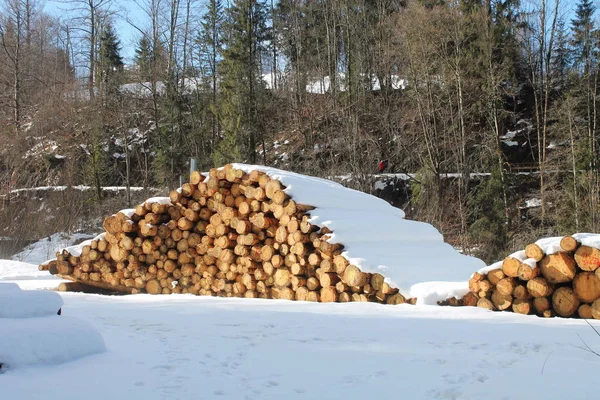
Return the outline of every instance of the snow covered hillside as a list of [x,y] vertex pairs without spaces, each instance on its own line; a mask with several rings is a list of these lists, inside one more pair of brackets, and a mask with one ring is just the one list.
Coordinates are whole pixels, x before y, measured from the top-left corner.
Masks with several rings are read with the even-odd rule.
[[[600,358],[585,350],[585,343],[594,351],[600,350],[600,339],[585,321],[541,318],[505,313],[493,313],[482,309],[400,305],[390,306],[368,303],[323,304],[256,299],[229,299],[180,295],[162,296],[142,295],[119,297],[63,293],[63,318],[74,317],[86,321],[101,332],[106,344],[106,352],[59,365],[16,368],[0,375],[3,397],[18,399],[76,399],[103,400],[109,398],[152,399],[362,399],[367,398],[390,399],[589,399],[596,398],[595,371],[600,365]],[[36,282],[20,280],[19,284],[26,289]],[[0,329],[5,330],[8,324],[0,318]]]

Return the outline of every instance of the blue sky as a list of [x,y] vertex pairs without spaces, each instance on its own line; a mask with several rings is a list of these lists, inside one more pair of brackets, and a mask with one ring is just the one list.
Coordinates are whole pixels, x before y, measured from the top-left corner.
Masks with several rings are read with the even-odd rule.
[[[119,10],[120,15],[116,20],[116,26],[115,27],[121,41],[122,50],[122,54],[128,64],[134,58],[136,44],[140,36],[139,32],[126,21],[124,17],[126,17],[138,26],[145,27],[148,25],[145,14],[133,0],[114,0],[114,7]],[[47,0],[45,6],[45,11],[51,14],[67,18],[70,13],[68,4],[61,3],[61,0]],[[563,17],[568,25],[572,17],[577,0],[562,0],[563,6]],[[534,5],[538,3],[538,0],[525,0],[522,2]],[[597,18],[600,14],[598,11]]]
[[[134,56],[136,44],[140,36],[139,32],[126,21],[124,17],[126,17],[138,26],[146,27],[145,15],[134,1],[130,0],[115,0],[114,4],[120,15],[115,19],[115,28],[121,42],[122,50],[122,54],[126,62],[130,62]],[[68,18],[70,13],[69,9],[69,5],[55,0],[47,0],[44,10],[50,14],[64,18]]]

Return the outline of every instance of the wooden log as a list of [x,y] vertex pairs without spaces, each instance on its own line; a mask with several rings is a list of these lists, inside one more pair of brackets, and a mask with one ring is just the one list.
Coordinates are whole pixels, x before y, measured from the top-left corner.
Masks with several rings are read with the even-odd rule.
[[590,304],[581,304],[578,309],[578,315],[580,318],[587,319],[592,319],[593,315],[592,308]]
[[539,264],[543,277],[550,283],[558,283],[569,282],[574,278],[576,270],[575,260],[566,253],[557,253],[545,256]]
[[560,246],[563,251],[570,252],[576,251],[580,244],[576,239],[571,236],[566,236],[562,238],[560,242]]
[[524,281],[528,281],[538,276],[541,272],[539,267],[531,268],[532,267],[524,263],[519,266],[517,275],[519,279]]
[[373,273],[371,277],[370,283],[373,288],[377,291],[382,289],[384,282],[385,278],[381,274],[377,273]]
[[518,270],[519,266],[523,263],[521,261],[515,258],[511,257],[506,257],[503,261],[502,266],[502,270],[504,274],[508,277],[517,277],[518,275]]
[[275,271],[274,277],[276,286],[281,288],[286,287],[291,284],[290,283],[291,275],[289,270],[286,268],[280,268]]
[[527,288],[530,294],[535,298],[544,297],[548,296],[552,294],[552,287],[548,283],[543,277],[537,277],[532,279],[527,282]]
[[477,294],[473,292],[469,292],[462,298],[462,302],[463,306],[469,306],[473,307],[477,305],[479,298]]
[[344,273],[349,264],[348,260],[344,257],[340,255],[337,255],[333,257],[333,261],[335,269],[335,272],[339,274],[338,275],[342,276]]
[[594,319],[600,319],[600,299],[598,299],[594,301],[591,306],[592,311],[592,315]]
[[310,292],[311,291],[315,291],[319,289],[320,287],[320,281],[315,277],[310,277],[307,279],[307,283],[306,285]]
[[362,272],[359,268],[353,265],[349,265],[345,270],[343,276],[342,281],[352,287],[360,286],[364,286],[367,282],[368,276]]
[[205,177],[206,176],[202,175],[199,171],[193,171],[190,175],[190,183],[197,186],[200,183],[204,181]]
[[600,279],[594,273],[590,272],[583,272],[576,275],[573,281],[573,289],[578,298],[583,302],[591,303],[600,297]]
[[489,309],[487,310],[494,311],[495,309],[493,302],[486,298],[480,298],[477,303],[476,306],[480,308]]
[[543,314],[551,309],[551,303],[548,297],[535,297],[533,300],[533,306],[536,313],[536,314],[541,315],[545,315]]
[[326,287],[324,287],[320,290],[320,294],[321,302],[336,302],[337,300],[338,294],[334,287],[330,286]]
[[297,288],[295,293],[296,295],[296,300],[301,301],[306,301],[307,296],[309,292],[309,290],[304,286],[302,286]]
[[533,311],[533,307],[532,300],[528,299],[515,299],[512,304],[512,310],[516,313],[527,315],[531,313]]
[[[487,280],[493,285],[491,286],[496,286],[496,285],[500,280],[505,278],[506,276],[501,268],[497,269],[495,269],[488,272],[487,276]],[[517,269],[518,271],[518,266]]]
[[[345,292],[342,292],[338,294],[338,301],[341,302],[345,303],[346,302],[350,302],[352,301],[352,297],[349,293]],[[385,300],[384,298],[383,302]]]
[[600,265],[600,250],[596,248],[587,246],[581,245],[577,250],[574,255],[575,261],[579,267],[584,271],[595,271]]
[[525,249],[525,253],[528,258],[532,258],[533,259],[537,262],[541,261],[545,255],[544,252],[540,246],[534,243],[530,244],[528,244]]
[[553,293],[552,298],[552,307],[554,311],[560,316],[565,317],[569,317],[574,314],[577,310],[580,304],[580,302],[575,293],[571,288],[567,287],[560,287]]
[[514,289],[512,293],[512,296],[516,299],[521,300],[525,300],[533,297],[530,293],[525,285],[521,284],[517,284]]
[[496,290],[494,290],[491,297],[492,302],[497,309],[502,311],[507,309],[512,305],[513,299],[511,295],[507,295],[503,294]]
[[63,282],[59,284],[57,290],[63,292],[78,292],[94,294],[111,294],[116,293],[116,291],[99,288],[95,286],[87,285],[83,283],[79,282]]
[[387,304],[393,305],[402,304],[406,303],[406,298],[402,295],[399,293],[392,295],[387,298],[386,303]]
[[[323,288],[334,286],[340,281],[339,277],[336,273],[332,272],[323,272],[318,275],[320,283]],[[321,292],[321,296],[323,299],[323,295]]]
[[507,277],[499,281],[497,285],[496,286],[496,291],[503,295],[512,295],[516,285],[516,282],[514,278]]

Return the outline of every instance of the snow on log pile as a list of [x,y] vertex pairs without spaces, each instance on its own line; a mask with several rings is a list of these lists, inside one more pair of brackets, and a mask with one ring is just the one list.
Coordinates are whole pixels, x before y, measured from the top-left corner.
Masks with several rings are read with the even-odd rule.
[[600,234],[579,233],[571,236],[546,238],[529,245],[523,250],[510,255],[501,261],[476,272],[469,281],[469,293],[460,299],[450,298],[440,304],[447,305],[476,306],[497,311],[511,311],[523,314],[535,314],[545,317],[575,317],[600,319]]
[[195,171],[188,183],[171,193],[169,198],[151,198],[131,210],[124,210],[105,219],[103,226],[106,232],[92,240],[58,253],[57,259],[43,264],[39,268],[85,285],[128,293],[217,295],[227,297],[270,298],[330,302],[369,301],[391,304],[410,302],[435,301],[452,296],[452,290],[436,289],[437,296],[426,296],[418,282],[454,280],[484,265],[480,260],[461,255],[444,242],[438,231],[430,225],[404,219],[404,213],[381,199],[349,189],[330,181],[265,167],[234,164],[220,169],[212,169],[207,177]]
[[42,364],[52,364],[61,363],[104,351],[105,346],[101,335],[85,322],[72,318],[57,315],[63,305],[63,300],[57,293],[44,291],[23,291],[15,283],[0,283],[0,329],[1,333],[0,348],[0,373],[9,369]]

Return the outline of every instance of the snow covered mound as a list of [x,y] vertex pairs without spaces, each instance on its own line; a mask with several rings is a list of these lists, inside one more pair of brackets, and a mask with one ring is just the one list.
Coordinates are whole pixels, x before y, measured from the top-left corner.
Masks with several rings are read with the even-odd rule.
[[49,316],[56,315],[63,304],[62,298],[56,292],[38,291],[22,291],[16,283],[0,283],[0,318],[27,318]]
[[57,251],[86,239],[92,238],[93,236],[86,234],[78,233],[70,234],[61,232],[42,239],[26,247],[20,252],[12,257],[13,260],[37,265],[42,263],[47,260],[55,257]]
[[330,243],[343,243],[345,250],[343,254],[353,264],[358,266],[362,271],[383,274],[391,285],[399,288],[401,292],[409,297],[416,297],[419,304],[434,304],[438,301],[459,293],[469,291],[465,282],[473,271],[484,267],[485,263],[479,259],[462,255],[443,240],[443,236],[432,225],[416,221],[406,220],[404,212],[381,199],[365,193],[347,188],[335,182],[268,167],[233,163],[234,167],[249,172],[256,169],[265,172],[272,178],[279,180],[288,188],[284,191],[298,203],[311,205],[316,207],[311,213],[313,224],[330,228],[333,232]]
[[63,300],[57,293],[40,291],[22,291],[16,284],[8,283],[0,283],[0,373],[8,369],[29,365],[61,363],[104,351],[105,347],[101,335],[92,328],[89,324],[73,318],[57,316],[57,312],[63,305]]

